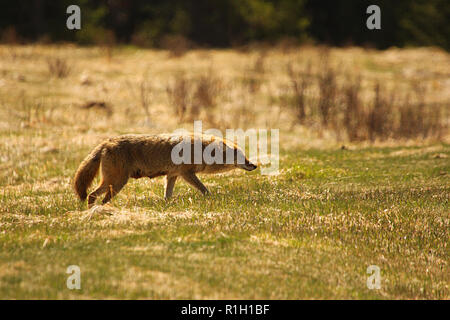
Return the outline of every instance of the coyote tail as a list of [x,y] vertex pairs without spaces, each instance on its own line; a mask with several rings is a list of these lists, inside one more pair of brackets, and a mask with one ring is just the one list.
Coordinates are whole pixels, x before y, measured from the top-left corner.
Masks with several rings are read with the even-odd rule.
[[84,201],[87,197],[87,190],[91,184],[98,171],[100,165],[101,159],[101,155],[103,148],[103,143],[95,148],[82,162],[79,167],[75,175],[74,182],[74,187],[77,194],[80,200]]

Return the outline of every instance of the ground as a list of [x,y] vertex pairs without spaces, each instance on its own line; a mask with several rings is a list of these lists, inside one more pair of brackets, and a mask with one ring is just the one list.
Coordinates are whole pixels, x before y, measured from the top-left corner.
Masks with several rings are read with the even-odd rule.
[[[111,52],[107,49],[64,46],[2,46],[0,52],[0,171],[0,297],[4,299],[90,298],[171,299],[449,299],[448,241],[449,237],[450,151],[449,139],[366,142],[341,141],[327,132],[319,134],[312,129],[290,124],[290,114],[269,105],[265,96],[283,80],[282,75],[265,71],[261,89],[239,124],[280,129],[280,173],[269,176],[239,170],[224,174],[200,177],[212,193],[205,197],[182,182],[176,185],[173,199],[164,201],[164,178],[131,180],[111,204],[90,209],[76,198],[71,184],[75,169],[92,148],[103,139],[112,135],[133,132],[170,132],[180,126],[192,129],[192,122],[178,123],[166,97],[166,86],[181,69],[200,73],[212,66],[220,69],[219,75],[232,83],[240,66],[246,66],[257,54],[245,52],[202,50],[175,57],[164,51],[124,48]],[[436,62],[449,60],[447,54],[435,49],[393,49],[383,52],[350,48],[335,50],[334,54],[345,62],[352,61],[357,69],[371,77],[390,80],[423,72],[435,86],[435,100],[448,100],[448,74]],[[216,110],[215,123],[222,114],[229,125],[235,123],[227,107],[239,110],[239,92],[232,86],[223,99],[223,109]],[[47,69],[46,59],[53,56],[66,57],[73,68],[65,78],[53,77]],[[149,117],[139,98],[139,83],[146,76],[153,89]],[[69,265],[79,265],[81,273],[81,290],[69,290],[66,285]],[[367,267],[377,265],[381,272],[381,289],[367,288]],[[112,114],[96,109],[83,110],[78,106],[95,98],[112,104]],[[268,53],[266,68],[275,71],[293,53]],[[305,55],[314,56],[314,48],[304,48]],[[257,108],[268,108],[261,115]]]

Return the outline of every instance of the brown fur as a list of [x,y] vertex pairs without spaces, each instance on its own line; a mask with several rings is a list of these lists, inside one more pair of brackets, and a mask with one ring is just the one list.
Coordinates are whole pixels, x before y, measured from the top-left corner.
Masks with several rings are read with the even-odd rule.
[[124,187],[129,178],[139,178],[146,177],[151,178],[167,175],[167,182],[165,196],[170,199],[177,177],[181,177],[187,182],[205,194],[208,190],[197,177],[196,173],[215,173],[240,168],[251,171],[257,167],[246,158],[244,166],[236,163],[230,164],[207,164],[203,162],[199,164],[194,164],[194,139],[201,139],[202,151],[211,143],[222,143],[229,148],[233,149],[235,160],[237,153],[242,152],[236,145],[227,140],[211,136],[194,137],[190,134],[192,164],[174,164],[171,159],[172,148],[183,140],[183,135],[165,135],[124,135],[108,139],[97,146],[81,163],[75,175],[74,184],[76,193],[83,202],[86,198],[88,189],[100,168],[102,173],[102,179],[98,187],[88,196],[88,206],[92,206],[99,195],[106,193],[103,203],[107,202]]

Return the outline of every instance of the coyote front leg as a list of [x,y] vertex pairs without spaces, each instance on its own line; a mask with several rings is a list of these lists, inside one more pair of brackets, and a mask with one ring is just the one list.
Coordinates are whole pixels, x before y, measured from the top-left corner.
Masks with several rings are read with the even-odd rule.
[[175,183],[177,179],[177,176],[170,176],[172,177],[167,176],[167,180],[165,194],[165,199],[169,199],[172,196]]
[[209,193],[208,189],[207,189],[193,172],[189,172],[191,173],[187,173],[182,176],[187,182],[200,191],[204,194],[209,194]]

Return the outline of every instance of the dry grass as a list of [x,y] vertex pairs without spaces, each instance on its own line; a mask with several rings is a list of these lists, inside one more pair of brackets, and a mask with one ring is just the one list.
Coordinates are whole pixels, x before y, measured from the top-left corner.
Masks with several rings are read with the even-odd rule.
[[[184,121],[186,117],[187,112],[191,109],[191,98],[190,85],[183,72],[174,77],[172,86],[167,86],[166,90],[170,103],[172,106],[177,118],[180,123]],[[192,119],[189,117],[190,121]]]
[[288,65],[288,72],[293,88],[295,102],[294,103],[294,108],[296,116],[300,124],[303,124],[306,118],[306,112],[308,101],[307,102],[308,92],[312,83],[311,74],[311,64],[308,64],[306,70],[302,71],[294,71],[291,62]]
[[71,70],[71,68],[68,63],[66,59],[61,58],[57,57],[48,57],[47,62],[48,70],[50,75],[59,78],[65,78],[70,74]]
[[[299,130],[314,139],[329,138],[343,142],[347,140],[426,139],[448,141],[448,102],[450,94],[448,88],[448,55],[435,49],[417,49],[380,52],[355,49],[331,49],[324,55],[320,49],[305,47],[285,53],[273,49],[251,52],[193,50],[176,59],[170,59],[167,51],[116,49],[113,58],[106,58],[101,48],[66,48],[38,46],[3,46],[0,51],[2,57],[0,89],[9,92],[0,97],[6,113],[4,125],[20,127],[26,109],[17,107],[16,100],[38,101],[46,107],[34,108],[60,123],[71,124],[73,109],[86,101],[106,101],[114,106],[114,116],[104,124],[102,114],[94,110],[82,111],[79,116],[94,126],[113,127],[125,132],[151,115],[156,131],[162,130],[157,125],[164,123],[165,131],[170,131],[190,120],[200,118],[215,125],[238,123],[250,127],[272,127],[287,131],[282,134],[296,136]],[[43,69],[41,62],[47,63],[48,57],[58,57],[71,70],[64,78],[48,77],[48,70]],[[358,111],[353,115],[356,101],[350,99],[357,94]],[[423,95],[415,88],[419,82],[425,91]],[[258,86],[248,84],[248,78],[256,79]],[[390,118],[388,124],[382,117]],[[83,126],[81,121],[74,126]]]
[[133,88],[133,87],[128,81],[127,84],[132,95],[137,102],[137,104],[141,107],[145,114],[146,119],[145,122],[150,125],[151,121],[150,108],[152,96],[152,87],[146,79],[145,74],[139,83],[137,88]]
[[170,52],[170,57],[174,58],[178,58],[186,54],[193,45],[188,39],[180,35],[168,35],[164,37],[163,38],[160,43],[160,47]]
[[187,78],[184,73],[180,73],[174,76],[171,84],[166,87],[167,95],[179,122],[188,121],[202,120],[213,126],[216,125],[215,118],[215,112],[222,89],[222,84],[219,78],[216,77],[210,68],[208,71],[194,78]]
[[[424,81],[416,79],[403,84],[399,82],[387,83],[378,78],[372,79],[363,78],[360,72],[340,71],[340,66],[331,65],[330,50],[320,51],[320,57],[315,73],[311,71],[311,63],[302,71],[294,70],[292,63],[288,63],[288,74],[292,84],[291,99],[287,99],[287,106],[294,110],[298,124],[305,125],[316,128],[310,124],[318,121],[321,125],[321,130],[330,130],[334,132],[338,140],[360,141],[365,140],[374,141],[378,140],[427,138],[439,140],[448,134],[448,100],[437,103],[431,101],[428,92],[430,85]],[[369,92],[372,86],[374,92]]]
[[215,121],[215,110],[218,104],[220,97],[222,86],[220,79],[217,77],[215,75],[211,69],[209,69],[208,72],[200,76],[196,79],[194,84],[195,90],[193,94],[193,98],[191,110],[191,119],[202,119],[212,125],[212,126],[217,125]]

